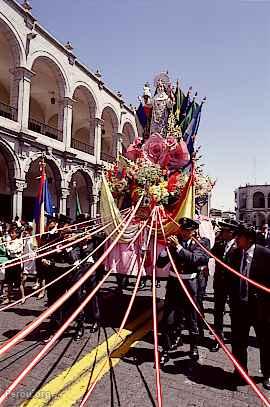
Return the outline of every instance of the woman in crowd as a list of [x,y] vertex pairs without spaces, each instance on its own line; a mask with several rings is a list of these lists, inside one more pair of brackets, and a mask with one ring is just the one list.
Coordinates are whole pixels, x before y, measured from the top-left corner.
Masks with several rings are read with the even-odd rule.
[[0,297],[1,299],[3,297],[3,293],[5,276],[5,270],[4,265],[8,260],[6,248],[5,241],[3,234],[3,232],[1,229],[0,236]]
[[[6,245],[7,255],[9,260],[14,260],[14,264],[18,258],[22,255],[23,249],[23,243],[21,237],[21,232],[17,228],[13,227],[9,231],[10,240],[8,240]],[[7,285],[7,298],[3,302],[3,304],[7,304],[11,302],[12,293],[13,285],[18,289],[20,285],[21,271],[21,262],[5,269],[5,281]]]
[[22,303],[26,302],[25,301],[25,287],[28,275],[30,274],[34,274],[35,272],[35,259],[34,259],[37,246],[33,237],[32,236],[33,228],[29,225],[25,227],[23,234],[24,239],[23,244],[23,255],[27,255],[33,258],[23,263],[21,278],[20,284],[20,288],[22,299]]

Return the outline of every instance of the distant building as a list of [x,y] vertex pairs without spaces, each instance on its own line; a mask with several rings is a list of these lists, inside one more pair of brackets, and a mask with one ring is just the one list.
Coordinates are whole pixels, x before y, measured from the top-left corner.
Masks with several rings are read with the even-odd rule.
[[248,185],[243,187],[241,186],[235,191],[236,215],[237,220],[243,221],[257,227],[257,228],[261,228],[265,224],[270,224],[270,185],[267,184],[263,185]]
[[223,211],[220,209],[211,208],[210,211],[210,218],[216,220],[216,221],[220,221],[226,219],[236,219],[236,213],[231,211]]
[[222,219],[229,219],[236,220],[236,213],[231,211],[223,211],[222,214]]
[[214,219],[218,219],[217,220],[222,218],[222,210],[213,208],[211,208],[210,211],[210,218]]

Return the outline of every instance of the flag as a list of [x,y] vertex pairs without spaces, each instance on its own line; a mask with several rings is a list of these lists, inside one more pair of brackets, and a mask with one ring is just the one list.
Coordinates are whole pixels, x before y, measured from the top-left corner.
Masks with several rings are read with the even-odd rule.
[[79,195],[77,191],[77,188],[76,190],[76,216],[80,216],[78,215],[82,214],[81,206],[80,204]]
[[[164,222],[164,230],[167,237],[173,234],[177,234],[179,229],[177,225],[179,221],[182,217],[194,218],[195,214],[195,198],[194,177],[195,179],[194,170],[194,165],[192,165],[190,175],[188,180],[180,196],[177,204],[172,214],[168,214],[168,220]],[[161,239],[163,235],[161,228],[158,228],[158,235]]]
[[195,94],[192,101],[189,105],[187,109],[186,114],[180,124],[182,132],[185,133],[185,132],[189,125],[196,112],[196,111],[199,106],[195,101],[195,99],[197,95],[197,93],[195,93]]
[[202,106],[204,102],[204,99],[201,104],[197,106],[196,110],[195,110],[192,118],[183,136],[183,140],[186,142],[188,150],[190,154],[191,157],[194,152],[194,141],[199,127],[201,115]]
[[45,230],[45,216],[53,216],[53,209],[51,196],[48,187],[48,181],[46,175],[45,167],[45,163],[41,163],[41,174],[39,187],[38,192],[35,203],[34,217],[34,221],[33,223],[35,234],[43,234]]
[[187,93],[187,94],[183,99],[181,106],[181,121],[183,121],[186,115],[191,103],[190,99],[190,95],[191,93],[192,87],[190,87]]
[[144,107],[142,103],[141,102],[136,112],[137,117],[141,126],[143,127],[141,128],[145,128],[147,124],[147,117]]
[[175,111],[174,109],[175,117],[178,124],[180,119],[181,106],[183,102],[184,98],[184,96],[182,92],[179,87],[179,82],[177,81],[176,89],[175,94],[175,102],[176,100],[175,107]]

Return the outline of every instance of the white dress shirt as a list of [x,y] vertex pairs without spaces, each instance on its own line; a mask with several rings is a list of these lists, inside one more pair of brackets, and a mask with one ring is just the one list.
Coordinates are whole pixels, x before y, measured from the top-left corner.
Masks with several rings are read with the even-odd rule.
[[[243,251],[240,269],[240,273],[245,276],[249,278],[250,272],[250,270],[254,254],[255,248],[255,244],[253,244],[248,250],[244,251]],[[240,283],[240,296],[244,288],[244,295],[242,299],[241,297],[241,300],[247,302],[248,300],[248,282],[245,280],[241,278]],[[245,255],[247,255],[246,261],[246,265],[244,267],[244,263]]]
[[[255,248],[255,244],[253,244],[248,250],[244,251],[243,250],[241,264],[240,270],[241,274],[245,275],[248,277],[249,277],[250,271],[250,269],[252,261],[254,254]],[[243,267],[244,258],[245,252],[247,255],[247,262],[246,269],[244,272]]]
[[233,239],[228,242],[227,243],[225,247],[224,256],[223,254],[223,259],[225,259],[227,254],[235,243],[235,239]]

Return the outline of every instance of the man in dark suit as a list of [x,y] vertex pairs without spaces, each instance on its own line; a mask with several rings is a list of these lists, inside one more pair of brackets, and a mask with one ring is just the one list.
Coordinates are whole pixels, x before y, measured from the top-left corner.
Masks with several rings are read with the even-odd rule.
[[[229,302],[230,306],[231,273],[216,261],[213,285],[214,293],[214,328],[217,334],[223,339],[223,319],[226,303],[229,297]],[[227,219],[219,223],[221,230],[218,238],[212,250],[212,253],[226,264],[230,264],[231,257],[236,248],[235,238],[238,224],[235,220]],[[220,347],[218,342],[214,340],[210,348],[210,352],[217,352]]]
[[[160,363],[162,367],[169,359],[169,352],[172,345],[173,337],[175,330],[182,321],[180,315],[185,317],[191,340],[190,357],[194,360],[198,360],[199,356],[197,345],[199,334],[197,314],[193,306],[181,288],[175,272],[171,269],[167,284],[164,310],[163,325],[162,329],[164,342],[162,355]],[[178,235],[169,237],[168,242],[174,260],[178,271],[184,283],[195,302],[197,299],[197,274],[200,267],[208,264],[208,257],[205,253],[192,239],[193,232],[199,227],[199,223],[189,218],[181,218],[179,221],[179,230]],[[169,258],[166,250],[162,250],[157,261],[157,267],[163,268],[170,262]]]
[[[243,368],[247,369],[247,351],[250,327],[254,327],[260,351],[260,357],[261,369],[263,376],[263,387],[270,391],[270,294],[258,288],[237,276],[233,276],[232,281],[232,352]],[[239,269],[240,273],[265,286],[270,288],[270,274],[269,270],[270,264],[270,250],[261,246],[256,243],[256,232],[251,226],[240,226],[236,240],[239,251],[234,253],[233,260],[233,266]],[[239,376],[235,372],[234,379],[235,384],[239,384]]]
[[258,244],[265,247],[269,249],[270,247],[270,234],[269,227],[267,224],[262,227],[262,231],[257,233],[257,240],[256,238],[257,244]]

